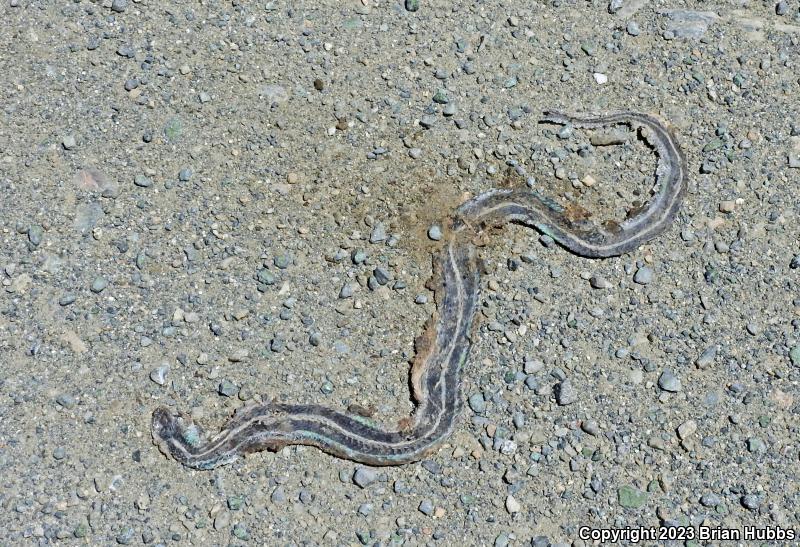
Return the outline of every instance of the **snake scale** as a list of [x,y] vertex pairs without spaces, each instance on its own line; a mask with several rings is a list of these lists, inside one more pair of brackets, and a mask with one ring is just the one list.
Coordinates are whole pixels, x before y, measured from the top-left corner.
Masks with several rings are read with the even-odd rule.
[[429,286],[435,291],[437,308],[416,343],[416,355],[410,370],[412,394],[417,406],[413,414],[395,430],[381,429],[360,416],[313,404],[289,404],[274,402],[247,406],[239,410],[218,434],[204,442],[199,429],[187,416],[164,407],[156,408],[152,418],[152,436],[161,451],[189,468],[210,469],[232,462],[244,454],[296,444],[312,445],[335,456],[371,465],[399,465],[419,460],[436,448],[451,434],[462,411],[462,372],[470,350],[473,324],[479,300],[479,270],[473,237],[477,234],[513,222],[536,228],[576,255],[592,258],[617,256],[631,251],[664,231],[671,223],[679,208],[686,189],[686,166],[684,157],[674,136],[660,121],[649,115],[632,112],[573,115],[550,111],[543,114],[542,121],[590,129],[619,124],[640,127],[658,157],[653,194],[647,204],[632,211],[624,221],[596,224],[583,215],[572,215],[553,201],[535,191],[491,189],[461,204],[450,218],[444,230],[443,245],[434,258],[433,274]]

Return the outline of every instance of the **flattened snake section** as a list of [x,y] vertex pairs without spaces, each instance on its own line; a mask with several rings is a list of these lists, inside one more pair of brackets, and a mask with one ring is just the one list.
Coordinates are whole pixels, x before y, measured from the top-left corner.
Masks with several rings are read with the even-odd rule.
[[663,232],[672,222],[680,206],[686,187],[686,161],[672,133],[657,118],[641,113],[621,112],[593,115],[572,115],[551,111],[543,113],[543,121],[582,128],[597,128],[619,123],[643,128],[658,157],[653,195],[646,206],[638,209],[623,222],[598,225],[585,218],[573,219],[552,200],[534,191],[492,189],[465,202],[456,209],[445,232],[444,244],[434,259],[434,270],[430,284],[436,295],[437,309],[417,342],[417,354],[411,369],[412,394],[417,406],[406,425],[394,430],[385,430],[368,423],[360,417],[320,405],[272,403],[252,405],[237,412],[217,435],[203,443],[198,429],[187,417],[162,406],[153,411],[152,436],[161,451],[189,468],[210,469],[233,462],[243,454],[297,444],[311,445],[338,457],[371,465],[399,465],[419,460],[436,448],[451,434],[461,413],[463,404],[461,375],[470,350],[472,327],[479,298],[479,272],[473,240],[475,233],[513,222],[532,227],[550,236],[566,249],[578,255],[591,258],[616,256],[629,252]]

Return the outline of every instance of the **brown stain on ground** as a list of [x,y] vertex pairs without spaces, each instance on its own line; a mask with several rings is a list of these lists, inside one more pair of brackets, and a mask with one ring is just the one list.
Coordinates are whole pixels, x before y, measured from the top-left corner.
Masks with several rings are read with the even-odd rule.
[[[475,195],[459,190],[453,179],[437,173],[431,168],[417,170],[407,179],[414,182],[407,182],[405,186],[410,190],[407,202],[401,209],[401,214],[394,222],[394,228],[404,236],[400,244],[419,264],[430,262],[431,258],[442,246],[442,241],[447,239],[448,231],[456,209]],[[494,182],[493,188],[516,190],[525,189],[525,181],[510,168]],[[494,239],[491,235],[497,230],[490,229],[483,233],[478,234],[478,227],[475,227],[477,237],[472,242],[479,246],[484,246]],[[443,234],[441,241],[433,241],[428,236],[428,229],[434,225],[440,226]]]
[[400,214],[393,222],[396,231],[403,234],[400,244],[418,264],[430,263],[431,257],[441,246],[441,242],[431,240],[428,236],[428,229],[435,224],[442,228],[443,240],[446,239],[449,226],[449,220],[458,206],[469,197],[459,190],[453,182],[447,178],[437,174],[433,168],[421,168],[412,173],[405,181],[403,185],[407,192],[407,200],[401,207]]

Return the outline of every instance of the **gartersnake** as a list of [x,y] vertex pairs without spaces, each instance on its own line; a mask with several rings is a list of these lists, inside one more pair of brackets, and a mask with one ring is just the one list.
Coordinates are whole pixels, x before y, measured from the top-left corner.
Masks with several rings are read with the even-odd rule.
[[544,112],[543,121],[583,128],[593,128],[622,123],[648,129],[647,138],[658,155],[654,192],[649,203],[633,212],[621,223],[607,222],[601,225],[590,222],[585,215],[574,215],[551,200],[533,191],[492,189],[458,206],[445,229],[444,244],[435,260],[430,286],[437,296],[437,309],[416,344],[416,356],[411,369],[412,395],[418,406],[406,425],[394,431],[375,427],[358,415],[345,413],[319,405],[271,403],[252,405],[239,410],[218,435],[205,442],[188,417],[160,406],[153,412],[152,437],[162,451],[186,466],[198,469],[209,469],[232,462],[243,454],[295,444],[313,445],[335,456],[372,465],[394,465],[417,461],[439,445],[452,431],[462,410],[461,374],[471,346],[471,332],[479,295],[479,271],[472,237],[475,233],[514,222],[534,227],[576,254],[587,257],[606,257],[624,254],[656,236],[671,224],[685,193],[686,170],[684,157],[672,133],[655,118],[641,113],[623,112],[595,115],[568,115],[557,112]]

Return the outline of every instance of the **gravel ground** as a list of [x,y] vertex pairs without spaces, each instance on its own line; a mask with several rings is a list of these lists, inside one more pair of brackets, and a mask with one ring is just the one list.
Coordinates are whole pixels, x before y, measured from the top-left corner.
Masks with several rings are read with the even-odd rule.
[[[0,111],[0,545],[58,544],[125,545],[586,545],[580,529],[700,525],[743,531],[747,526],[799,533],[800,287],[800,14],[797,0],[720,2],[551,0],[545,2],[412,0],[203,2],[2,0]],[[150,440],[150,415],[159,403],[186,411],[212,432],[238,407],[258,398],[375,407],[375,419],[391,425],[411,411],[407,374],[415,337],[434,308],[427,281],[437,226],[463,198],[497,186],[526,184],[506,168],[510,160],[525,166],[536,189],[616,218],[650,186],[655,162],[651,149],[623,127],[606,147],[602,135],[537,123],[547,107],[572,111],[634,110],[656,114],[673,126],[688,156],[690,191],[673,228],[631,255],[599,261],[577,258],[530,229],[514,226],[493,233],[483,250],[481,326],[466,372],[467,409],[453,438],[426,462],[371,470],[303,446],[254,455],[212,472],[193,472],[162,456]],[[755,544],[694,539],[686,544]]]

